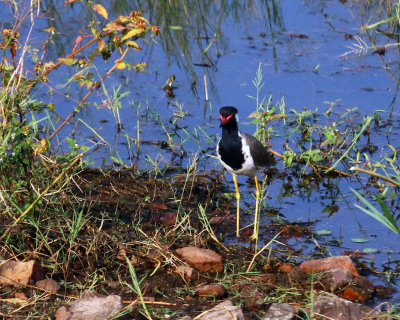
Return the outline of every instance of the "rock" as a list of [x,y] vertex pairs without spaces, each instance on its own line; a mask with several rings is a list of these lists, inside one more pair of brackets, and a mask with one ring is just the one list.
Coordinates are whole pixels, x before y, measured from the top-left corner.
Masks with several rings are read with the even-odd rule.
[[300,267],[304,272],[309,273],[316,273],[328,270],[337,268],[341,268],[349,270],[355,277],[359,275],[352,261],[349,257],[345,256],[339,256],[335,257],[330,257],[322,259],[312,260],[301,263]]
[[320,282],[322,286],[323,286],[325,290],[333,291],[341,287],[343,287],[349,284],[350,284],[353,279],[353,274],[347,269],[339,268],[335,268],[326,271],[322,274]]
[[299,282],[300,283],[307,280],[307,276],[303,270],[299,267],[295,266],[297,267],[292,268],[294,269],[288,273],[288,276],[291,281]]
[[226,300],[213,308],[206,311],[196,317],[196,320],[234,320],[232,319],[239,320],[244,320],[244,316],[242,311],[240,307],[236,306],[234,306],[230,300]]
[[277,278],[275,274],[269,273],[266,273],[258,275],[254,275],[248,276],[253,280],[254,280],[258,282],[264,283],[268,285],[275,285],[277,281]]
[[179,275],[185,279],[185,281],[189,282],[197,278],[198,277],[198,273],[194,268],[187,266],[181,265],[176,267],[176,271]]
[[58,320],[70,320],[71,315],[71,311],[70,313],[65,306],[62,306],[58,308],[55,314],[55,319]]
[[366,291],[367,294],[372,295],[374,291],[375,288],[371,281],[369,281],[366,277],[362,276],[356,276],[358,277],[354,277],[353,281],[356,286],[359,287],[365,291]]
[[388,298],[392,296],[393,294],[397,292],[397,289],[393,287],[380,285],[376,285],[375,288],[375,293],[377,297],[384,298]]
[[354,285],[350,285],[352,286],[347,287],[340,293],[337,295],[351,301],[355,301],[364,302],[370,297],[368,293],[361,288],[358,287]]
[[6,261],[0,265],[0,284],[5,285],[10,284],[16,286],[20,286],[29,284],[30,280],[35,281],[40,280],[44,278],[44,269],[39,262],[32,260],[26,262],[22,262],[14,260]]
[[314,300],[313,310],[314,314],[321,316],[325,319],[346,320],[371,319],[378,317],[383,320],[381,313],[377,311],[366,306],[348,301],[335,296],[316,296]]
[[40,280],[36,282],[35,286],[46,291],[53,293],[57,293],[60,289],[61,288],[58,282],[52,279],[43,279],[45,280]]
[[217,225],[224,221],[225,219],[225,217],[221,216],[215,216],[209,219],[210,226],[211,225]]
[[289,320],[294,319],[296,312],[297,314],[297,309],[293,306],[289,304],[285,303],[272,303],[270,307],[267,312],[262,319],[263,320],[277,320],[275,319],[284,320]]
[[196,269],[200,272],[209,272],[211,273],[222,272],[223,268],[222,261],[222,257],[215,252],[209,249],[203,249],[195,247],[190,246],[182,248],[176,250],[176,252],[183,260]]
[[256,311],[254,310],[259,310],[261,305],[263,305],[266,299],[267,299],[267,295],[257,291],[258,290],[254,290],[251,294],[244,297],[246,301],[244,306],[247,310]]
[[143,296],[143,300],[146,302],[155,302],[155,297],[151,296]]
[[16,292],[14,295],[15,298],[20,299],[25,301],[28,300],[28,296],[27,298],[26,295],[24,293],[20,292]]
[[293,266],[291,264],[287,263],[282,263],[278,268],[280,272],[284,273],[288,273],[292,271],[293,270]]
[[156,212],[152,214],[152,220],[157,223],[162,224],[167,227],[174,226],[176,222],[177,215],[173,212]]
[[222,285],[216,284],[209,284],[211,285],[206,285],[198,287],[195,288],[195,291],[199,296],[215,298],[220,298],[225,295],[226,291],[224,287]]
[[58,309],[56,313],[56,320],[104,320],[108,319],[111,315],[117,311],[122,308],[121,297],[116,295],[103,296],[95,293],[88,290],[85,290],[80,299],[75,301],[71,302],[68,309],[63,306]]
[[339,294],[338,295],[342,297],[351,301],[357,301],[364,302],[369,298],[371,297],[374,292],[375,288],[371,282],[365,277],[361,276],[357,276],[359,277],[354,277],[352,283],[347,287]]

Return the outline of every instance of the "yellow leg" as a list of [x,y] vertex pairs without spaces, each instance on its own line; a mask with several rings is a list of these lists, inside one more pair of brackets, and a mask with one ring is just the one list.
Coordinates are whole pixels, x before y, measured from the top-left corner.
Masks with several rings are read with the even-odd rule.
[[236,191],[237,207],[237,224],[236,233],[237,237],[239,237],[239,233],[240,217],[240,198],[241,196],[239,191],[237,179],[235,175],[234,174],[233,178],[235,186]]
[[254,177],[256,188],[256,203],[255,212],[254,225],[254,229],[252,237],[252,239],[258,240],[258,220],[259,206],[259,202],[260,194],[258,181],[257,176]]

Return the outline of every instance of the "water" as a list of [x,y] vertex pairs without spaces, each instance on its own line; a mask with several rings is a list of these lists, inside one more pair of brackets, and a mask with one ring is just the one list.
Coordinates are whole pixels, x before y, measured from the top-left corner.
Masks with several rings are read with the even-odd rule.
[[[168,137],[160,124],[160,120],[177,143],[183,143],[185,154],[174,159],[172,164],[185,167],[201,148],[199,169],[206,170],[219,168],[218,161],[206,155],[213,154],[217,137],[220,133],[218,111],[221,105],[234,105],[240,110],[242,130],[251,133],[256,129],[247,117],[257,107],[253,98],[257,92],[252,82],[260,65],[263,75],[264,86],[259,98],[272,96],[273,103],[284,97],[287,112],[292,109],[300,112],[306,107],[321,114],[328,110],[331,102],[336,102],[334,112],[338,118],[349,109],[357,108],[355,119],[360,122],[365,115],[373,115],[376,110],[382,110],[382,118],[388,118],[390,111],[393,115],[391,142],[395,148],[399,127],[397,94],[398,86],[398,53],[395,48],[386,50],[385,55],[374,54],[372,49],[360,50],[355,36],[360,36],[369,48],[374,41],[379,47],[396,41],[378,32],[361,32],[360,28],[367,21],[373,23],[384,17],[377,17],[378,7],[361,8],[358,2],[348,2],[313,0],[281,0],[283,1],[219,2],[209,1],[188,3],[185,9],[157,1],[143,2],[128,6],[126,1],[104,2],[111,19],[135,9],[142,11],[145,17],[161,28],[162,36],[150,46],[142,43],[144,50],[127,56],[127,61],[132,63],[144,61],[149,65],[145,74],[124,70],[113,73],[107,83],[108,92],[121,85],[121,92],[130,91],[129,95],[121,100],[120,114],[123,130],[119,133],[112,111],[107,108],[95,108],[94,104],[101,105],[106,96],[101,88],[95,91],[88,105],[77,115],[86,123],[73,121],[60,132],[61,148],[67,151],[66,137],[74,136],[78,143],[95,147],[93,130],[109,143],[89,155],[93,166],[109,166],[113,164],[110,155],[120,159],[127,165],[132,165],[137,159],[129,157],[128,143],[135,143],[127,137],[136,138],[139,123],[141,140],[152,142],[167,141]],[[379,249],[375,256],[375,266],[382,272],[387,262],[399,259],[398,237],[354,206],[356,199],[349,187],[357,189],[366,184],[368,177],[361,174],[359,179],[341,178],[326,179],[310,188],[303,187],[294,178],[290,193],[283,193],[283,184],[288,178],[274,178],[268,189],[267,207],[275,209],[287,222],[314,222],[313,230],[331,230],[333,235],[318,237],[317,241],[335,256],[346,250],[356,251],[371,248]],[[46,1],[42,4],[48,12],[36,20],[31,41],[35,46],[48,35],[42,29],[54,26],[57,32],[55,46],[50,48],[48,54],[53,60],[71,52],[75,38],[84,27],[88,13],[79,2],[65,9],[62,1]],[[80,100],[87,90],[67,81],[74,75],[73,69],[62,66],[50,76],[50,86],[62,92],[70,92],[73,99]],[[151,169],[154,165],[147,161],[146,155],[163,166],[170,163],[172,152],[152,144],[143,144],[141,148],[138,164],[141,169]],[[71,99],[55,93],[49,96],[47,86],[39,86],[33,93],[36,99],[54,103],[59,116],[64,119],[76,105]],[[372,157],[377,159],[387,149],[386,126],[380,131],[372,131],[371,140],[379,149]],[[303,248],[302,254],[307,257],[315,248],[313,240],[304,247],[304,238],[288,240],[292,247]],[[243,203],[249,203],[248,210],[252,210],[254,201],[245,178],[240,178]],[[175,99],[169,99],[161,88],[170,75],[175,75]],[[113,57],[108,64],[96,59],[94,73],[104,74],[112,65]],[[283,153],[284,133],[271,139],[274,150]],[[182,111],[188,114],[182,119],[176,118],[176,126],[172,124],[172,113]],[[209,103],[205,102],[204,74],[207,78]],[[2,18],[6,26],[13,22],[3,9]],[[243,217],[243,225],[252,222],[252,214]],[[272,219],[264,214],[262,225],[268,225]],[[337,206],[337,212],[328,213],[327,206]],[[22,40],[30,28],[27,24],[22,30]],[[353,242],[354,237],[366,239],[365,243]],[[385,281],[383,272],[374,282]],[[279,131],[283,122],[272,123]],[[216,41],[203,53],[215,35]],[[233,183],[229,182],[229,189],[234,190]],[[282,164],[277,164],[280,171],[284,170]],[[206,63],[209,67],[195,65]],[[194,138],[196,130],[200,138]],[[228,241],[236,241],[228,235]],[[294,175],[287,169],[289,177]]]

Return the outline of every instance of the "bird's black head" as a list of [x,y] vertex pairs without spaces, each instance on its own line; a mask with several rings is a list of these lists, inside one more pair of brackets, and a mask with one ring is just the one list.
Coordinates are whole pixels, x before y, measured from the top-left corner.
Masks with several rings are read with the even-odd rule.
[[223,126],[229,123],[236,124],[237,126],[237,123],[235,115],[236,115],[238,111],[235,107],[231,106],[224,106],[219,110],[221,123],[221,126]]

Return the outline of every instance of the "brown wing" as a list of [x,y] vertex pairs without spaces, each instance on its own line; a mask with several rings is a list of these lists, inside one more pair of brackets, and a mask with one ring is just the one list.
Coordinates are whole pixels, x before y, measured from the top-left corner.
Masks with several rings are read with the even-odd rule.
[[273,155],[261,142],[251,135],[241,132],[241,134],[245,139],[247,143],[250,147],[250,152],[254,162],[255,167],[268,167],[272,166],[276,164],[276,161]]

